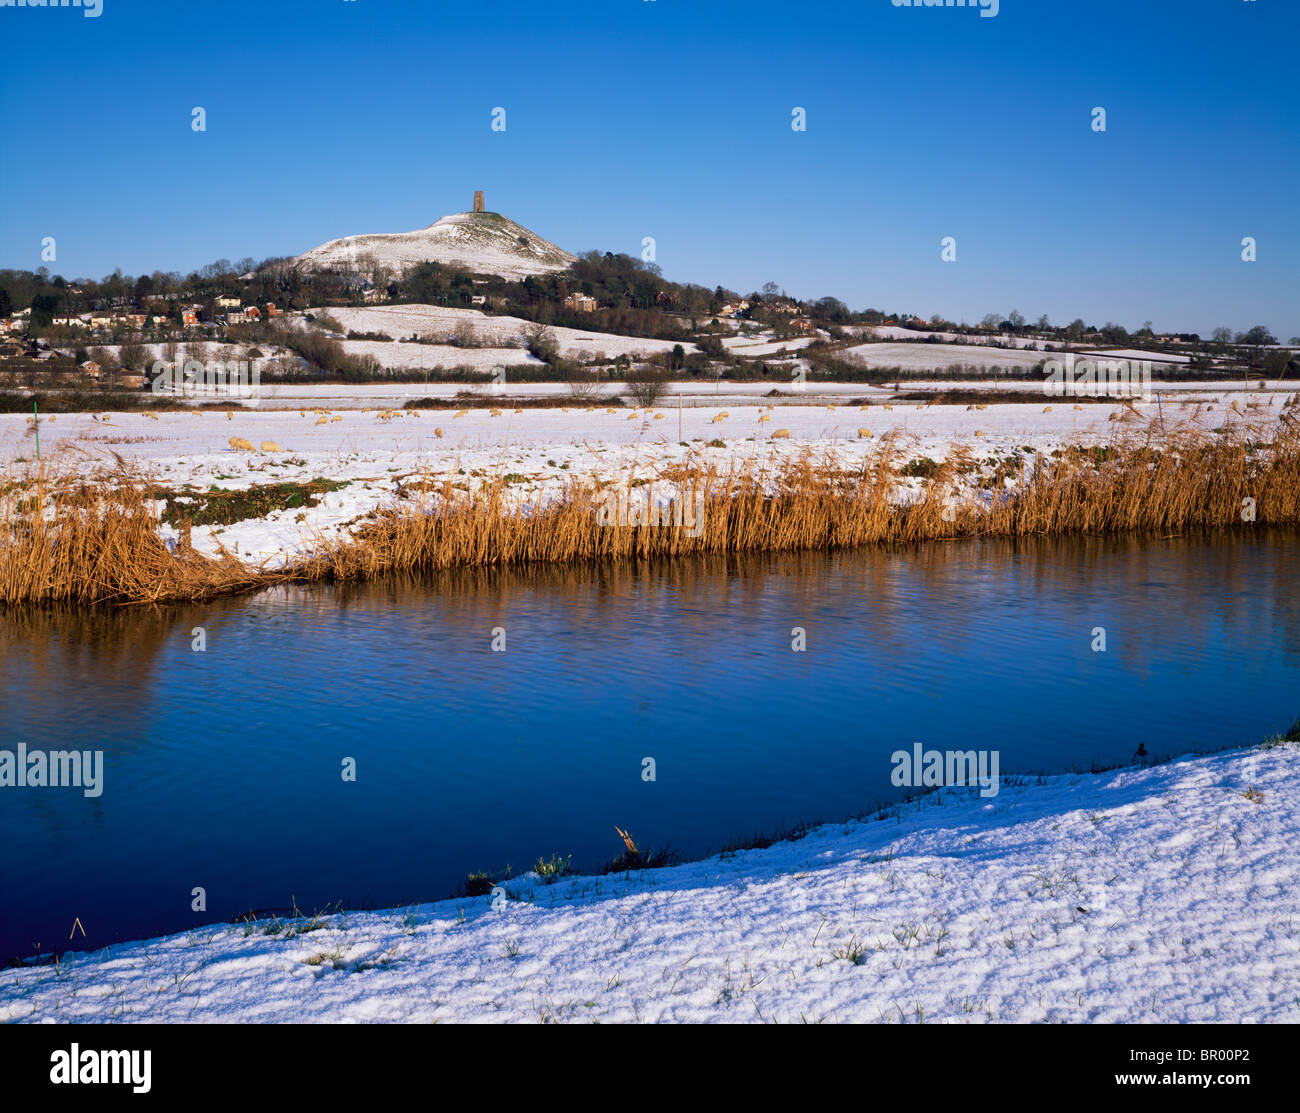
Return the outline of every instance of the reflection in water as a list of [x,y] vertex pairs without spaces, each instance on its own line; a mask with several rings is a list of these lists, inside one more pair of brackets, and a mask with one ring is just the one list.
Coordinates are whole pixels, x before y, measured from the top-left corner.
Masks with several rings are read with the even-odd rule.
[[[473,570],[339,587],[297,587],[180,608],[16,611],[0,617],[0,717],[6,746],[104,749],[105,794],[29,789],[4,791],[0,835],[12,849],[0,866],[0,955],[63,947],[74,916],[86,924],[89,945],[186,927],[261,906],[387,903],[442,898],[473,868],[525,870],[537,856],[568,852],[590,867],[618,853],[613,824],[694,855],[744,832],[857,813],[891,796],[889,754],[912,743],[1000,750],[1002,773],[1069,769],[1128,759],[1140,741],[1153,753],[1249,743],[1289,723],[1300,710],[1300,603],[1292,587],[1300,570],[1300,537],[1284,531],[1249,540],[1064,540],[939,543],[896,551],[787,554],[533,570]],[[208,913],[190,912],[193,887],[207,889]],[[793,628],[806,630],[807,652],[791,652]],[[656,758],[657,781],[640,780],[645,756]],[[1092,652],[1093,628],[1105,627],[1107,652]],[[339,775],[347,757],[357,761],[355,784]],[[490,649],[496,627],[506,630],[506,652]],[[206,652],[191,650],[194,628],[205,629]]]

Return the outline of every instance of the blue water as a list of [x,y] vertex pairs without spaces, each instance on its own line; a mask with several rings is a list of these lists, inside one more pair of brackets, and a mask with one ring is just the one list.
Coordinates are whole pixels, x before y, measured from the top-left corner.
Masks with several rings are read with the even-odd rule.
[[[915,548],[525,573],[481,572],[340,588],[283,589],[191,608],[0,614],[0,746],[105,751],[104,794],[91,800],[75,789],[0,789],[0,957],[87,947],[187,928],[258,909],[384,906],[448,897],[471,870],[519,872],[557,851],[593,868],[621,853],[616,823],[646,845],[700,855],[739,835],[857,814],[895,796],[889,754],[912,745],[1000,750],[1002,773],[1078,769],[1130,759],[1140,741],[1154,755],[1256,742],[1300,716],[1300,536],[1276,533],[1254,539],[942,543]],[[191,911],[193,887],[206,889],[207,912]],[[806,653],[791,651],[793,627],[806,630]],[[492,652],[493,627],[505,628],[506,652]],[[206,629],[206,652],[192,651],[192,629]],[[642,781],[643,757],[655,758],[657,780]],[[345,757],[357,761],[355,784],[340,777]],[[1106,652],[1091,650],[1096,626],[1106,628]],[[87,934],[68,944],[75,917]]]

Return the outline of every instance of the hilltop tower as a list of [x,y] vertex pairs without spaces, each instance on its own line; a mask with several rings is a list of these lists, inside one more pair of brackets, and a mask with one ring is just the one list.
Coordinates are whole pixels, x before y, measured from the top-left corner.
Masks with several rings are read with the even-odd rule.
[[485,211],[484,204],[484,198],[483,191],[479,190],[474,192],[473,208],[472,212],[481,213]]

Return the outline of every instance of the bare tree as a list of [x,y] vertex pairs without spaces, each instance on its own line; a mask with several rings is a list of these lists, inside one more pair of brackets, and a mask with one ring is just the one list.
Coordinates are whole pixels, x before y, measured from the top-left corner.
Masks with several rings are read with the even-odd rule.
[[527,350],[537,358],[549,363],[556,359],[559,354],[559,347],[551,329],[542,323],[537,322],[526,325],[524,332],[527,342]]
[[455,327],[452,339],[454,344],[462,348],[471,348],[479,346],[477,334],[472,321],[468,319],[461,319]]
[[665,395],[669,376],[662,368],[649,364],[645,364],[632,370],[628,375],[626,381],[626,394],[638,407],[647,408],[657,405]]
[[599,396],[601,392],[598,378],[599,369],[595,367],[585,367],[579,364],[574,364],[567,377],[567,385],[569,394],[576,402],[587,403],[592,401]]
[[151,355],[150,349],[140,342],[136,337],[119,347],[118,357],[122,367],[134,371],[143,371],[149,362]]

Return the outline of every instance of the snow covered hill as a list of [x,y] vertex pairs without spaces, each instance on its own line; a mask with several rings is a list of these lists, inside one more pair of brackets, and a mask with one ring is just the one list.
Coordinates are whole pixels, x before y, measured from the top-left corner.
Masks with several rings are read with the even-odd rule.
[[430,261],[460,266],[477,273],[497,275],[511,280],[565,269],[575,261],[574,256],[497,212],[464,212],[445,216],[428,227],[405,233],[353,235],[330,241],[299,256],[295,262],[310,270],[351,270],[369,265],[371,261],[389,267],[397,276],[421,263]]

